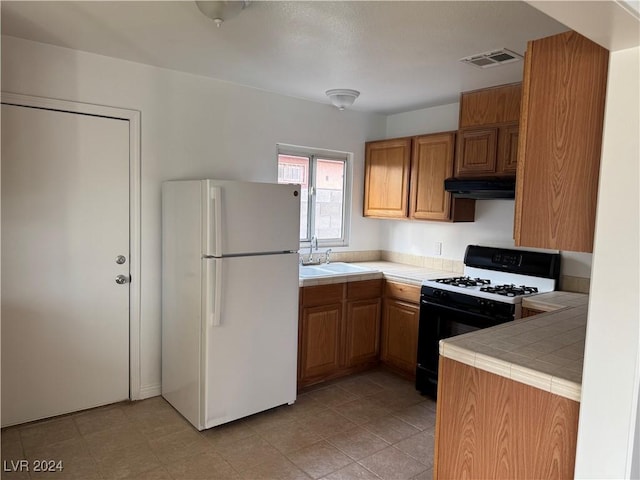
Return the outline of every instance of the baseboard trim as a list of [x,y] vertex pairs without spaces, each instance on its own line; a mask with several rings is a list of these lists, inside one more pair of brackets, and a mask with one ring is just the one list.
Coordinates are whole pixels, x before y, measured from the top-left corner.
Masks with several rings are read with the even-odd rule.
[[140,386],[140,400],[157,396],[161,395],[161,384],[156,384],[154,385]]

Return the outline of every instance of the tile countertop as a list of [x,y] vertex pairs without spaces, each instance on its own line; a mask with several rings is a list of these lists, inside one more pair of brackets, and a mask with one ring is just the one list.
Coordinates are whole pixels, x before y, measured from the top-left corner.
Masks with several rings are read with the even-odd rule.
[[522,307],[546,311],[540,314],[493,327],[446,339],[440,341],[440,355],[475,367],[579,402],[581,393],[582,368],[587,317],[588,295],[559,291],[534,296],[523,299]]
[[299,287],[311,286],[334,283],[339,283],[384,278],[387,280],[400,282],[420,286],[423,280],[456,276],[461,274],[450,271],[440,270],[417,266],[385,261],[370,261],[368,262],[348,262],[358,266],[368,267],[376,270],[375,272],[315,278],[312,277],[299,280]]

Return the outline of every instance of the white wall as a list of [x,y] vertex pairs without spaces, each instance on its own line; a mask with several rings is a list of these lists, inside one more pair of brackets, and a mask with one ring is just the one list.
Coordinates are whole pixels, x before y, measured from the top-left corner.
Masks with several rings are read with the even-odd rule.
[[459,111],[459,103],[455,103],[432,107],[408,112],[391,115],[387,117],[387,129],[386,134],[387,138],[391,138],[416,135],[446,131],[453,131],[458,129]]
[[576,468],[576,478],[630,478],[632,462],[638,472],[640,445],[634,445],[634,426],[637,430],[638,391],[640,382],[640,181],[640,145],[638,135],[640,128],[640,93],[640,47],[611,53],[610,59],[602,159],[601,165],[592,279],[584,363]]
[[[475,223],[453,223],[437,222],[380,220],[383,225],[381,234],[382,249],[422,256],[435,256],[434,247],[436,242],[442,242],[442,258],[462,260],[467,244],[480,244],[510,248],[514,247],[513,231],[514,221],[514,200],[477,200]],[[444,105],[388,116],[386,138],[398,137],[457,130],[459,115],[459,103]],[[590,277],[592,254],[572,252],[562,252],[562,274],[586,278]]]
[[275,181],[277,177],[276,142],[352,152],[354,156],[351,250],[379,249],[379,224],[362,219],[364,141],[385,137],[385,117],[349,111],[340,112],[334,107],[268,93],[202,77],[3,36],[2,41],[2,91],[141,110],[142,212],[142,261],[141,376],[143,393],[150,395],[159,393],[160,377],[161,276],[160,183],[166,179],[211,177],[257,181]]

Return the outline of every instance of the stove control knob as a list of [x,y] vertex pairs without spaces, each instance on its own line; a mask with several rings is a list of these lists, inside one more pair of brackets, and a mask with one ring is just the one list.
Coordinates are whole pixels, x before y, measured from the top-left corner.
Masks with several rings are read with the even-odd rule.
[[486,301],[482,299],[478,299],[477,302],[480,306],[484,306],[486,303]]

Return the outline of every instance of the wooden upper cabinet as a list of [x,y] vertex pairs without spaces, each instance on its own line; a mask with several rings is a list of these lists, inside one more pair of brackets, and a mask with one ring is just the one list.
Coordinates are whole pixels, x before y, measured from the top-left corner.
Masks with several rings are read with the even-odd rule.
[[408,213],[408,193],[411,152],[411,137],[379,141],[367,142],[365,151],[364,216],[395,218],[406,218]]
[[499,128],[498,137],[497,171],[498,174],[515,175],[517,171],[518,143],[519,139],[519,124],[511,124]]
[[498,128],[474,128],[460,131],[458,137],[458,158],[455,175],[457,177],[464,177],[476,175],[490,175],[496,173],[497,155],[496,157],[498,132]]
[[503,85],[472,91],[461,93],[459,127],[459,129],[505,123],[519,122],[522,83],[515,83],[513,84]]
[[593,243],[608,63],[608,51],[577,33],[572,31],[529,42],[525,59],[522,113],[521,117],[516,191],[515,232],[515,245],[574,251],[592,252]]
[[517,83],[468,92],[461,93],[459,128],[457,147],[455,177],[512,176],[516,174],[518,129],[521,93],[521,84]]
[[364,216],[388,218],[408,218],[424,220],[457,221],[465,222],[474,220],[475,212],[475,201],[470,199],[453,199],[450,194],[444,190],[444,180],[452,176],[454,167],[455,132],[442,133],[371,142],[366,143],[365,160]]
[[444,190],[444,180],[453,176],[455,132],[450,132],[441,134],[427,135],[414,138],[411,170],[410,193],[410,218],[434,220],[446,220],[450,219],[451,203],[451,194]]

